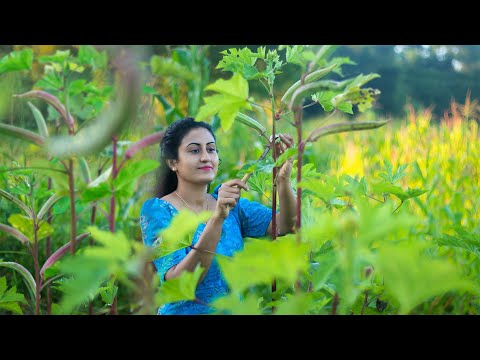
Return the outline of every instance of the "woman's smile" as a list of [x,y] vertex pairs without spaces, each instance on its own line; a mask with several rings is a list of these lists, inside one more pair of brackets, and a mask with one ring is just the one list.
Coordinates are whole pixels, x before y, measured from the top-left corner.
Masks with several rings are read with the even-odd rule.
[[213,170],[213,167],[209,166],[204,167],[198,169],[204,171],[209,171]]

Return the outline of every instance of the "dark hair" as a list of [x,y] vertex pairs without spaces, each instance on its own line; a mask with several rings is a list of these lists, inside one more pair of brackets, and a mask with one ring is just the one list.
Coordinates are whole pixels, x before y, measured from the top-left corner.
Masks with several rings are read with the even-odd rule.
[[160,166],[158,172],[158,177],[157,184],[155,188],[155,197],[160,198],[176,190],[178,183],[176,172],[173,172],[167,164],[166,160],[178,160],[178,149],[183,139],[192,129],[199,128],[206,128],[211,134],[216,142],[216,137],[210,124],[200,121],[194,121],[196,119],[189,117],[173,122],[166,130],[165,134],[160,144]]

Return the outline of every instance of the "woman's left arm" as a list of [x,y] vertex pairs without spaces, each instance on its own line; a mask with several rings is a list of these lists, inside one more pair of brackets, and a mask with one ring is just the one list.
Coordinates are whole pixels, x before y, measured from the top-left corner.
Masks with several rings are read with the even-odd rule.
[[[295,233],[296,215],[296,197],[294,194],[291,184],[291,175],[293,159],[288,159],[280,168],[277,177],[277,188],[279,200],[279,205],[280,211],[276,214],[276,218],[279,234],[283,235],[289,233]],[[279,134],[281,141],[277,146],[277,154],[281,155],[285,151],[289,148],[293,147],[293,138],[288,134],[283,135]],[[272,223],[270,223],[267,232],[268,236],[272,234]]]
[[[288,179],[281,179],[279,174],[277,185],[278,191],[280,212],[276,214],[279,234],[283,235],[289,233],[295,233],[296,213],[296,196],[294,195],[292,187],[290,181],[290,174],[288,175]],[[288,163],[291,168],[292,164],[288,161],[282,166],[284,166]]]

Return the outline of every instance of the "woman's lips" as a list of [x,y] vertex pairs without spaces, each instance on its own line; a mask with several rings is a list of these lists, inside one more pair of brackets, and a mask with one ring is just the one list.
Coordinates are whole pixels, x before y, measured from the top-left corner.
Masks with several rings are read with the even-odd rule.
[[204,168],[199,168],[200,170],[207,171],[213,170],[213,168],[211,167],[202,167]]

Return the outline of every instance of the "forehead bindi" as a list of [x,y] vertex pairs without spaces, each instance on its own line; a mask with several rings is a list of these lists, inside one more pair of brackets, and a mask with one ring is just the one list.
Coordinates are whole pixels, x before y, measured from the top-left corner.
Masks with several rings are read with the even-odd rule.
[[183,147],[187,147],[191,144],[201,144],[199,145],[215,144],[215,141],[213,137],[209,131],[205,129],[201,128],[199,129],[194,129],[189,132],[183,139],[182,141],[182,145]]

